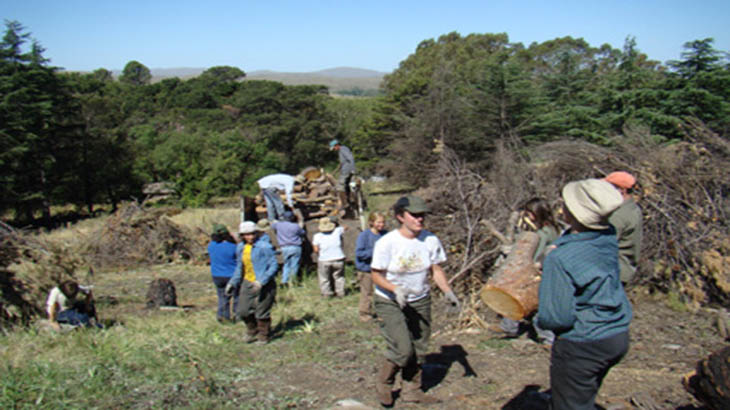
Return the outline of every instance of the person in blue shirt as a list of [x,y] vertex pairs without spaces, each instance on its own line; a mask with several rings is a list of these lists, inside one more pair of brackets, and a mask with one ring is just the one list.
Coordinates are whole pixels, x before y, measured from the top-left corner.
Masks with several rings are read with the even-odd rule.
[[231,312],[235,312],[237,308],[239,299],[237,290],[230,296],[225,294],[224,290],[230,279],[233,275],[236,268],[236,243],[226,227],[221,224],[214,224],[210,242],[207,248],[210,261],[210,268],[214,285],[215,285],[218,299],[217,320],[222,323],[231,320],[232,316]]
[[570,229],[552,244],[555,248],[544,258],[542,278],[539,289],[539,304],[537,318],[539,326],[553,331],[557,335],[551,351],[550,377],[552,409],[594,409],[596,396],[604,378],[610,369],[620,361],[629,350],[629,327],[632,317],[632,308],[620,281],[618,247],[615,230],[607,221],[611,213],[621,205],[623,198],[611,184],[603,180],[590,179],[568,183],[562,190],[564,220],[570,225]]
[[368,218],[368,229],[360,233],[356,241],[355,254],[355,263],[358,274],[358,278],[360,285],[359,316],[361,321],[366,322],[372,320],[372,305],[373,285],[370,264],[372,260],[374,246],[376,241],[387,232],[384,230],[386,221],[386,217],[384,213],[380,212],[371,212]]

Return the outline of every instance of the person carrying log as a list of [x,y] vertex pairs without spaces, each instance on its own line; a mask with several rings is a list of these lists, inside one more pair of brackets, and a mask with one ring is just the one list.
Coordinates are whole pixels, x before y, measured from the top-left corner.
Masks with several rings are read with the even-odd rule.
[[350,182],[355,172],[355,164],[354,157],[350,149],[342,144],[336,139],[329,142],[330,151],[338,151],[339,163],[335,173],[339,168],[340,175],[337,181],[336,189],[340,206],[339,212],[347,213],[349,210],[349,189]]
[[445,295],[451,313],[459,313],[460,303],[449,285],[445,273],[440,264],[446,261],[446,254],[438,237],[424,228],[424,219],[429,210],[422,198],[408,195],[400,198],[393,207],[395,217],[400,224],[399,228],[384,235],[375,243],[371,265],[372,279],[375,286],[374,308],[379,320],[379,325],[387,346],[385,357],[377,374],[376,395],[381,404],[388,406],[393,405],[392,389],[396,374],[401,371],[403,384],[400,397],[405,402],[436,403],[441,400],[423,393],[421,382],[421,365],[427,352],[431,331],[431,304],[429,276]]
[[604,180],[612,184],[621,194],[623,201],[617,210],[612,213],[608,222],[615,227],[618,241],[619,253],[620,275],[621,281],[625,286],[633,279],[636,273],[641,250],[643,217],[641,209],[635,201],[633,195],[636,180],[634,176],[624,171],[615,171],[606,176]]
[[[539,241],[536,250],[532,256],[535,263],[540,264],[548,251],[548,246],[559,237],[559,228],[549,204],[543,198],[532,198],[524,204],[521,211],[523,215],[522,220],[526,230],[535,231],[539,237]],[[508,337],[518,337],[520,333],[520,321],[514,320],[503,316],[498,329]],[[550,330],[540,328],[535,321],[531,321],[534,328],[538,342],[549,346],[553,343],[555,336]]]
[[292,198],[292,194],[296,183],[304,183],[305,179],[302,175],[293,176],[280,173],[266,176],[256,181],[260,188],[266,204],[267,216],[268,220],[272,223],[283,219],[285,208],[280,196],[280,191],[284,192],[289,206],[293,211],[294,205]]
[[629,327],[632,317],[632,308],[619,279],[618,243],[614,229],[607,221],[609,216],[623,201],[618,191],[608,182],[595,178],[568,183],[562,190],[564,219],[571,228],[552,244],[556,247],[544,258],[542,279],[539,286],[539,302],[537,320],[540,327],[552,330],[557,336],[552,346],[550,366],[551,409],[593,409],[598,391],[607,372],[624,357],[629,347]]

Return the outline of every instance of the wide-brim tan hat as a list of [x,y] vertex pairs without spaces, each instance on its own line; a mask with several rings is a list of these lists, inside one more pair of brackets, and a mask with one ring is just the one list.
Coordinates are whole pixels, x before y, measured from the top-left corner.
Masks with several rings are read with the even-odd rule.
[[607,217],[622,204],[623,199],[619,191],[610,183],[604,180],[594,179],[585,179],[587,180],[576,181],[568,183],[562,190],[562,196],[568,209],[575,218],[584,226],[590,229],[601,230],[608,228]]
[[335,228],[335,224],[328,217],[324,217],[319,220],[319,231],[322,232],[330,232],[334,230]]
[[265,232],[270,229],[271,225],[269,220],[267,219],[260,219],[256,224],[256,230],[260,232]]

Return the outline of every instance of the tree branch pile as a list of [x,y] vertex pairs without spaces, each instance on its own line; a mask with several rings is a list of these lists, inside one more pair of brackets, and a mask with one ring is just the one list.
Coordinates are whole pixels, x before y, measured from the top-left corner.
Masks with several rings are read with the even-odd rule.
[[639,182],[636,197],[644,215],[643,241],[639,272],[631,285],[647,286],[651,291],[676,292],[693,307],[714,303],[730,306],[730,226],[727,218],[730,214],[730,179],[726,176],[730,165],[730,143],[710,131],[700,123],[689,121],[684,141],[671,144],[654,142],[658,139],[642,129],[625,129],[623,137],[611,148],[578,141],[556,141],[518,152],[504,146],[497,146],[490,170],[478,174],[446,147],[441,154],[440,161],[426,188],[419,192],[435,206],[429,226],[438,233],[449,253],[448,271],[453,285],[469,293],[478,292],[492,273],[501,247],[513,240],[514,222],[509,217],[522,203],[537,195],[552,203],[557,214],[561,189],[569,181],[590,178],[601,178],[612,171],[625,170],[635,175]]
[[208,239],[203,233],[192,231],[171,221],[169,217],[182,211],[178,209],[165,208],[145,209],[135,203],[128,203],[111,216],[100,230],[91,234],[83,251],[92,267],[109,267],[130,266],[140,264],[152,264],[195,261],[200,259],[205,253],[204,245]]
[[35,316],[44,314],[46,297],[51,288],[65,280],[73,278],[75,271],[84,264],[83,259],[67,245],[38,239],[37,237],[18,230],[0,221],[0,329],[17,324],[26,324]]

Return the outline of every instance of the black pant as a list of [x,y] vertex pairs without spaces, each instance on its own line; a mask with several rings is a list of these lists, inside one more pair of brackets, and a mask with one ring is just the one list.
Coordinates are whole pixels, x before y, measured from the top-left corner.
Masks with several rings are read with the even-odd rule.
[[560,410],[595,409],[595,399],[604,378],[610,369],[621,360],[628,351],[629,343],[629,332],[624,332],[607,338],[588,342],[576,342],[558,338],[554,344],[552,349],[550,370],[552,410]]

